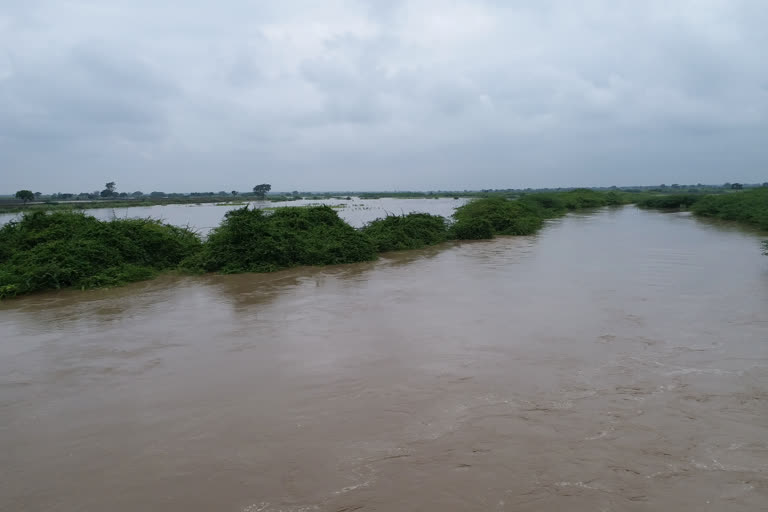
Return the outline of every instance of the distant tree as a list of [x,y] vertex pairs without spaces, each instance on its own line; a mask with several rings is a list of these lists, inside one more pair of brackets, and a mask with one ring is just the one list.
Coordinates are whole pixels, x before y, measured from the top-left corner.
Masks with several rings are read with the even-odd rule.
[[222,190],[218,192],[218,195],[223,196],[227,195],[227,192]]
[[232,196],[236,196],[238,195],[238,191],[234,190],[232,190],[231,193]]
[[112,197],[117,195],[116,190],[116,183],[114,182],[109,182],[105,184],[105,189],[100,192],[100,196],[104,198]]
[[143,192],[139,191],[136,191],[132,193],[131,196],[137,198],[141,197],[144,195]]
[[155,198],[161,198],[166,196],[166,193],[159,191],[154,191],[150,193],[150,197]]
[[765,182],[761,185],[764,187],[768,187],[768,182]]
[[127,198],[128,196],[129,195],[125,192],[123,192],[119,194],[119,197],[123,198]]
[[39,199],[42,195],[42,193],[40,192],[34,192],[34,195],[36,199]]
[[261,184],[253,187],[253,191],[256,196],[263,199],[266,195],[271,189],[271,185],[269,184]]
[[736,190],[738,190],[743,189],[743,185],[739,183],[733,183],[730,188]]
[[726,182],[723,186],[723,188],[729,189],[731,188],[731,184],[730,182]]
[[25,190],[20,190],[16,192],[15,197],[18,199],[23,200],[25,205],[29,201],[34,199],[34,193],[30,190]]

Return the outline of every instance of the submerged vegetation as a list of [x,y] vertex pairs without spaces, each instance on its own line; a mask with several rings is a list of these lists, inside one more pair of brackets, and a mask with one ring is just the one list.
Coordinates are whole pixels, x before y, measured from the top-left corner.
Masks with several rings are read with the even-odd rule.
[[625,204],[631,202],[631,194],[624,194],[612,191],[604,192],[587,189],[577,189],[565,192],[552,192],[527,194],[514,201],[496,196],[474,200],[456,209],[454,216],[455,222],[451,228],[454,239],[484,239],[491,238],[495,235],[527,235],[535,233],[543,226],[544,220],[562,215],[570,211],[582,209]]
[[31,212],[18,221],[13,221],[0,228],[0,298],[42,290],[70,287],[87,288],[117,285],[150,278],[161,271],[174,268],[185,258],[199,250],[201,243],[197,235],[190,230],[147,219],[117,219],[110,221],[101,221],[93,217],[73,212]]
[[644,208],[663,209],[682,209],[689,208],[701,199],[703,196],[696,194],[671,194],[667,195],[654,195],[643,198],[636,202],[637,206]]
[[[735,187],[736,192],[714,195],[687,195],[682,197],[688,198],[688,202],[673,206],[664,201],[665,196],[654,196],[639,202],[639,206],[654,208],[679,208],[689,207],[694,215],[738,222],[755,227],[768,232],[768,186],[745,190]],[[762,242],[764,254],[768,255],[768,241]]]
[[692,207],[692,212],[696,215],[738,222],[754,226],[760,229],[768,231],[768,187],[714,196],[705,196]]
[[646,208],[665,209],[689,209],[694,215],[738,222],[756,227],[768,231],[768,187],[759,187],[748,190],[737,189],[733,192],[720,194],[686,194],[654,195],[645,197],[635,202],[638,206]]
[[[579,209],[634,203],[647,208],[691,208],[693,214],[741,222],[768,230],[768,192],[767,188],[713,195],[695,194],[642,195],[618,191],[597,191],[589,189],[523,194],[516,199],[494,196],[477,198],[456,209],[451,220],[424,213],[414,213],[375,220],[361,229],[355,229],[341,219],[333,208],[326,206],[263,208],[245,207],[228,212],[222,224],[213,230],[204,242],[191,230],[144,219],[117,219],[103,222],[78,211],[32,211],[0,228],[0,299],[41,290],[70,287],[85,288],[109,286],[150,278],[164,271],[239,273],[244,272],[266,272],[294,266],[338,264],[374,260],[380,252],[420,248],[450,240],[488,239],[498,235],[529,235],[538,231],[546,220]],[[768,254],[768,241],[763,248]]]
[[453,216],[456,221],[453,228],[456,239],[463,235],[470,239],[491,238],[482,234],[488,235],[488,226],[490,226],[490,235],[529,235],[541,228],[544,220],[543,209],[539,208],[533,203],[526,201],[512,201],[499,197],[492,197],[475,200],[457,208]]
[[447,221],[444,217],[422,213],[412,213],[401,216],[391,216],[373,221],[362,229],[362,233],[370,239],[378,252],[412,249],[416,249],[446,241],[448,237]]
[[332,208],[326,206],[278,208],[271,212],[265,212],[259,209],[250,209],[246,206],[227,213],[221,225],[212,231],[201,251],[183,262],[182,267],[187,270],[201,272],[239,273],[244,272],[266,272],[299,265],[325,265],[357,262],[376,259],[376,251],[372,242],[362,233],[344,222]]

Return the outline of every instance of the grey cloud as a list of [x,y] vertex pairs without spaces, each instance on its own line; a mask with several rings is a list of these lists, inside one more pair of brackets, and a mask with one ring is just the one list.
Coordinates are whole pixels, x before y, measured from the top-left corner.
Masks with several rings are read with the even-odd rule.
[[87,46],[81,46],[58,58],[52,58],[31,64],[17,59],[9,77],[0,82],[0,108],[5,114],[0,122],[0,132],[6,137],[24,141],[43,139],[50,139],[51,143],[113,136],[131,139],[148,139],[161,136],[163,120],[162,101],[175,92],[172,86],[158,77],[150,68],[141,62],[124,57],[119,59]]
[[[343,0],[262,3],[234,0],[224,8],[184,2],[116,1],[103,4],[8,0],[0,11],[0,82],[0,149],[5,168],[0,176],[0,192],[22,188],[95,188],[106,173],[127,188],[179,190],[249,188],[255,179],[272,180],[274,189],[465,188],[677,182],[766,181],[768,154],[760,134],[768,133],[768,69],[763,64],[762,49],[768,46],[768,6],[758,0],[652,1],[459,1],[419,0],[390,2]],[[56,171],[63,165],[76,170],[62,178]]]

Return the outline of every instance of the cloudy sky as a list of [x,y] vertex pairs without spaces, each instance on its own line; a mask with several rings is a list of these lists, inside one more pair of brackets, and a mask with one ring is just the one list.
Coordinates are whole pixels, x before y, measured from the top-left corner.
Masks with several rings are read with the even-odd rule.
[[255,183],[270,182],[275,190],[351,190],[464,189],[627,184],[768,182],[768,3],[764,0],[417,0],[229,1],[165,0],[0,0],[0,193],[26,188],[48,192],[101,189],[106,181],[117,181],[119,191],[188,191],[250,189]]

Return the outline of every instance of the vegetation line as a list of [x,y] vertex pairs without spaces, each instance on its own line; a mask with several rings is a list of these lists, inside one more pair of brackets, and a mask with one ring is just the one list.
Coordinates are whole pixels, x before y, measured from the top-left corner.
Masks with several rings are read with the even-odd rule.
[[451,220],[424,213],[393,215],[373,221],[361,229],[355,229],[341,219],[333,208],[327,206],[283,207],[268,211],[247,206],[230,211],[204,242],[191,230],[148,219],[117,219],[102,221],[78,211],[32,211],[0,228],[0,299],[45,290],[74,287],[82,289],[117,285],[150,278],[161,272],[175,270],[191,273],[217,272],[222,273],[267,272],[299,265],[325,265],[375,260],[384,251],[416,249],[446,241],[488,239],[498,235],[528,235],[537,232],[546,220],[578,209],[635,203],[644,208],[691,208],[694,214],[738,221],[768,230],[768,188],[718,195],[653,195],[583,189],[560,192],[522,194],[514,201],[499,195],[475,199],[456,209]]

